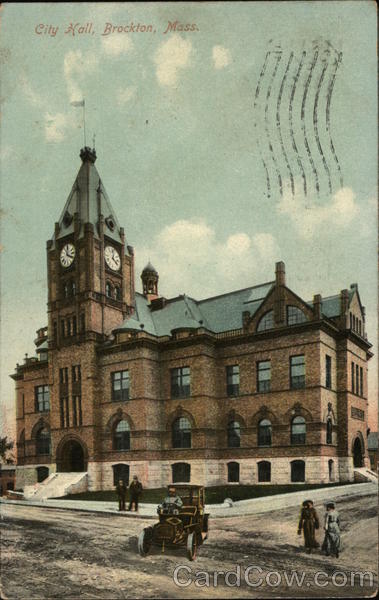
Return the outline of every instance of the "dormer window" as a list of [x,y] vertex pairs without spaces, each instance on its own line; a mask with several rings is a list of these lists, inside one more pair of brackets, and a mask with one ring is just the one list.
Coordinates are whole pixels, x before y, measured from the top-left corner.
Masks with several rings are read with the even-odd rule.
[[307,319],[303,311],[299,308],[295,306],[288,305],[287,308],[287,325],[292,325],[302,323],[306,321]]
[[107,226],[110,230],[110,231],[114,231],[115,227],[115,225],[113,217],[111,215],[105,219],[105,222]]
[[257,329],[258,332],[268,330],[274,328],[274,315],[273,310],[270,310],[263,315],[258,324]]

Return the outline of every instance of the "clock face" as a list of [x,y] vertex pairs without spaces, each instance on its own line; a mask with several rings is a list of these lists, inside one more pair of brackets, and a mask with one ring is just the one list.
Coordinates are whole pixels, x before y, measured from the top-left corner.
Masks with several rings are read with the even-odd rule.
[[63,267],[67,268],[68,267],[73,263],[75,256],[75,248],[73,244],[69,243],[68,243],[63,246],[63,247],[60,254],[60,261]]
[[106,246],[104,252],[104,254],[105,260],[107,264],[112,270],[116,271],[120,270],[121,262],[119,254],[116,249],[111,246]]

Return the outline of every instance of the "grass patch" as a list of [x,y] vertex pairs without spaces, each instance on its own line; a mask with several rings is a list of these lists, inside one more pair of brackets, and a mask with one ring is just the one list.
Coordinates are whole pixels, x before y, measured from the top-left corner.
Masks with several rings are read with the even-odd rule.
[[[333,483],[329,484],[302,484],[280,485],[230,485],[210,487],[206,488],[206,504],[213,504],[222,503],[225,498],[230,498],[235,501],[268,496],[292,492],[312,490],[343,485],[347,485],[347,483]],[[105,491],[85,492],[77,494],[73,494],[60,498],[64,500],[77,500],[117,502],[117,496],[114,490],[103,490]],[[167,488],[155,488],[153,489],[145,489],[140,500],[143,503],[159,504],[167,494]],[[126,499],[129,501],[129,491]]]

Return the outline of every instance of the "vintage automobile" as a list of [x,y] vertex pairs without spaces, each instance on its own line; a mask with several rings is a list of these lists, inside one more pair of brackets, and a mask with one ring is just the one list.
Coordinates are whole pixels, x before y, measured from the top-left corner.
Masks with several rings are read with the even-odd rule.
[[208,522],[209,514],[204,512],[205,500],[205,492],[203,486],[188,484],[172,484],[167,489],[175,487],[176,493],[184,504],[179,508],[174,505],[159,504],[157,511],[159,516],[159,522],[152,526],[144,528],[138,539],[138,549],[141,556],[146,556],[150,550],[152,546],[159,546],[164,553],[165,548],[185,547],[190,561],[195,560],[197,549],[208,537]]

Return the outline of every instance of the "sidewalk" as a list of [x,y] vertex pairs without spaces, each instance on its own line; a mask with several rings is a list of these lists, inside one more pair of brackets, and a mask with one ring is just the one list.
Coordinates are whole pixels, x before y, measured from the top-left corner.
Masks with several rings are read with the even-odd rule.
[[[252,514],[257,514],[300,505],[304,499],[310,497],[314,502],[316,506],[327,500],[335,500],[347,496],[364,496],[378,493],[378,483],[371,482],[351,485],[331,487],[305,491],[282,494],[238,501],[231,506],[225,503],[219,504],[206,505],[206,510],[213,517],[235,517]],[[42,501],[9,500],[1,498],[0,503],[57,509],[61,509],[118,515],[123,517],[153,519],[157,519],[157,505],[143,503],[139,505],[139,512],[119,512],[117,502],[108,502],[50,499]]]

